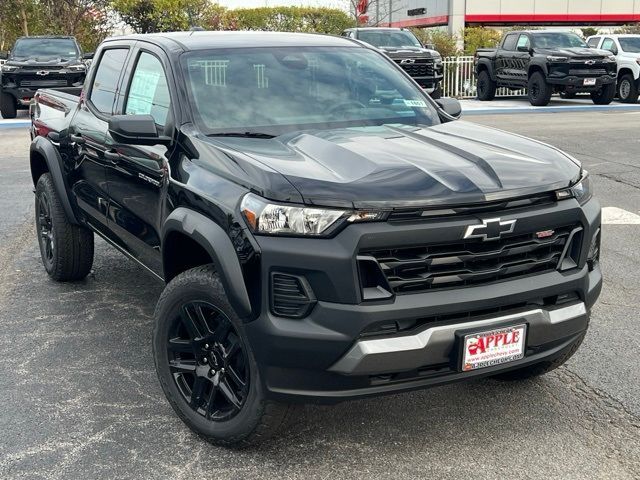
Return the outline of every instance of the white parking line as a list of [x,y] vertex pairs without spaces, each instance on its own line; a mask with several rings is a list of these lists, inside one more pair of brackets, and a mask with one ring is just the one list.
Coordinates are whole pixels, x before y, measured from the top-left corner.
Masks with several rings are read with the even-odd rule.
[[604,207],[602,210],[602,224],[617,225],[640,225],[640,215],[634,213],[617,207]]

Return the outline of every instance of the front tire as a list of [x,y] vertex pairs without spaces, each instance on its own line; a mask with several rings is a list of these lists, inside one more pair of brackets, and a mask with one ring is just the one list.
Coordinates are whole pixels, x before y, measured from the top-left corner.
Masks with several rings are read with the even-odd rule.
[[483,101],[490,101],[494,99],[496,95],[497,86],[496,82],[492,80],[487,70],[483,70],[478,74],[477,91],[477,96],[478,100]]
[[522,368],[501,373],[494,376],[496,379],[508,381],[518,381],[530,379],[547,373],[559,367],[568,361],[575,353],[581,345],[585,337],[586,332],[578,337],[568,348],[562,355],[553,360],[542,362]]
[[529,77],[527,92],[530,104],[534,106],[546,106],[549,104],[553,91],[551,85],[547,84],[545,77],[541,72],[537,71]]
[[46,271],[52,279],[62,282],[79,280],[85,278],[91,270],[94,253],[94,239],[93,232],[83,227],[69,223],[67,218],[49,173],[45,173],[38,180],[36,187],[35,207],[36,211],[36,226],[42,261]]
[[165,395],[177,415],[195,432],[211,443],[224,446],[247,446],[259,443],[276,434],[292,413],[292,406],[267,401],[254,356],[244,331],[244,326],[229,303],[220,280],[211,264],[194,268],[178,275],[166,287],[157,304],[153,337],[153,353],[158,377]]
[[633,75],[629,74],[625,74],[621,79],[618,86],[618,95],[621,102],[626,103],[636,103],[640,95],[637,82],[634,80]]
[[2,118],[7,119],[12,119],[16,118],[17,114],[17,106],[14,97],[6,93],[2,93],[0,96],[0,111]]
[[591,97],[594,104],[599,105],[609,105],[613,100],[616,94],[616,83],[612,83],[602,87],[602,88],[596,91],[591,93]]

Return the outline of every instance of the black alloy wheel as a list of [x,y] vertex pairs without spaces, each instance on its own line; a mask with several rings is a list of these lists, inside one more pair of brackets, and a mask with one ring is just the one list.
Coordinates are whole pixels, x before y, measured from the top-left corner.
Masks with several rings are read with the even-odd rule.
[[175,318],[170,328],[167,343],[169,366],[176,387],[192,410],[208,420],[219,422],[228,420],[236,416],[244,406],[249,392],[250,372],[249,363],[242,340],[229,319],[220,309],[205,301],[192,301],[182,305],[179,316]]
[[53,226],[53,218],[52,218],[50,202],[47,196],[46,192],[40,192],[37,199],[37,233],[43,260],[48,268],[52,268],[54,262],[55,240]]

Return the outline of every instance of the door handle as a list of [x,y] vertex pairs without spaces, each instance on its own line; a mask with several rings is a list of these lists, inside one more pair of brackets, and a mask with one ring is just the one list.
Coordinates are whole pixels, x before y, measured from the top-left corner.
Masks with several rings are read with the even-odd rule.
[[75,134],[71,134],[70,137],[71,141],[79,145],[82,145],[86,143],[86,141],[80,134],[76,135]]
[[114,163],[119,163],[121,159],[121,155],[114,150],[109,150],[104,152],[104,158]]

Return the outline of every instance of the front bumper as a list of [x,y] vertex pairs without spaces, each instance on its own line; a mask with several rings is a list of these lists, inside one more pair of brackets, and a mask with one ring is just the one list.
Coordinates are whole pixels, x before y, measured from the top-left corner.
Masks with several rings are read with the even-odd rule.
[[[605,75],[582,76],[568,75],[555,75],[551,72],[548,77],[548,83],[554,85],[563,87],[567,90],[574,92],[587,92],[596,91],[607,85],[615,84],[617,80],[617,74],[613,73]],[[585,86],[584,81],[588,78],[595,78],[596,82],[595,85]]]
[[[360,246],[372,241],[393,242],[444,235],[439,229],[460,221],[453,219],[406,226],[379,224],[351,225],[332,240],[256,237],[261,250],[262,284],[261,314],[245,326],[268,395],[277,400],[331,403],[353,398],[408,390],[493,374],[497,372],[551,359],[563,354],[588,327],[588,312],[600,293],[603,278],[597,263],[591,270],[586,261],[588,242],[583,245],[581,258],[576,268],[564,272],[554,271],[494,283],[400,295],[388,300],[365,301],[358,297],[359,282],[355,258]],[[528,324],[525,358],[509,364],[467,372],[458,371],[459,355],[456,343],[456,331],[473,329],[486,330],[505,323]],[[312,311],[303,319],[288,319],[274,315],[269,308],[269,275],[275,271],[283,271],[306,277],[318,301]],[[600,206],[595,199],[580,207],[573,199],[544,208],[518,213],[531,224],[551,222],[553,217],[570,218],[583,224],[585,238],[591,238],[600,225]],[[426,318],[414,328],[389,335],[368,336],[372,327]]]

